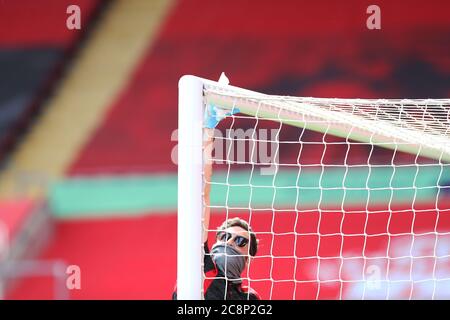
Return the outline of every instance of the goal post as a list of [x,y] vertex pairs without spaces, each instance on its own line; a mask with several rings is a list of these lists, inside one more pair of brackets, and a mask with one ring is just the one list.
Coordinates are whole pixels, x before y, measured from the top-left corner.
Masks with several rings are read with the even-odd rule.
[[203,179],[202,175],[203,169],[203,155],[202,151],[203,131],[203,112],[204,108],[203,95],[204,86],[201,79],[191,76],[184,76],[179,80],[178,151],[178,233],[177,245],[178,249],[177,260],[177,299],[183,300],[202,299],[203,278],[202,263],[202,214],[203,203],[202,199]]
[[[260,254],[253,258],[246,272],[247,283],[258,288],[264,298],[320,299],[325,298],[351,299],[360,298],[412,299],[417,298],[450,298],[450,265],[450,130],[450,99],[345,99],[296,97],[268,95],[189,75],[179,80],[177,294],[178,299],[203,299],[203,270],[203,184],[212,184],[211,208],[220,219],[243,215],[253,226],[261,244]],[[225,134],[218,133],[213,159],[222,168],[214,173],[213,181],[206,181],[203,176],[203,122],[206,105],[212,105],[226,111],[239,110],[226,124]],[[245,145],[242,158],[234,149],[241,141]],[[257,169],[267,169],[268,164],[274,169],[257,174]],[[211,234],[217,225],[211,225]]]

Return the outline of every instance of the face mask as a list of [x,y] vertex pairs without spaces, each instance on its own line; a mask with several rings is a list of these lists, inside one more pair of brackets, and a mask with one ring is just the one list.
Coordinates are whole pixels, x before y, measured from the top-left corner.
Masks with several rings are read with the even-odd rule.
[[241,282],[241,274],[244,269],[245,265],[245,258],[241,253],[231,246],[223,244],[218,244],[213,246],[211,252],[213,261],[214,261],[218,269],[226,276],[228,280],[236,282]]

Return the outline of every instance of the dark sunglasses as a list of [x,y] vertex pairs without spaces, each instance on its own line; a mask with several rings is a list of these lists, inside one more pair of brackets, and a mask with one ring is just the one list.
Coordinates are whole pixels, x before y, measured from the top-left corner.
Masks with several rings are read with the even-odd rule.
[[239,235],[235,235],[231,233],[227,232],[219,232],[217,235],[217,239],[224,242],[227,242],[234,237],[233,241],[235,242],[237,246],[242,247],[246,246],[249,242],[249,239],[245,237]]

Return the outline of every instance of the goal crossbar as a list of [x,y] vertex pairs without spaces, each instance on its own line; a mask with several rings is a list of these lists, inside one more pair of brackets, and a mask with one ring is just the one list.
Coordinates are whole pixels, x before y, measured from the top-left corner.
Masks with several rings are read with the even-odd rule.
[[382,147],[427,157],[440,161],[450,162],[450,99],[355,99],[301,98],[285,96],[271,96],[236,88],[228,90],[216,85],[212,85],[208,82],[205,88],[206,103],[217,105],[225,109],[238,108],[241,113],[286,124],[361,142],[367,142]]

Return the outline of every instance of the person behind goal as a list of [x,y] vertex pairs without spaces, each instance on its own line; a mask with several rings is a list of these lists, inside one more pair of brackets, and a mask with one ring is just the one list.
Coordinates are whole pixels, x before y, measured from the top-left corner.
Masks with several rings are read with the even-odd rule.
[[[247,286],[244,286],[242,282],[242,274],[248,265],[250,259],[256,255],[258,247],[258,241],[256,236],[247,222],[241,218],[237,217],[225,220],[218,228],[216,232],[216,241],[212,246],[210,251],[208,243],[208,234],[210,218],[210,195],[211,183],[204,183],[204,231],[203,235],[204,251],[204,271],[205,275],[204,290],[204,296],[205,300],[260,300],[260,297],[256,291]],[[205,112],[204,145],[204,178],[206,182],[210,182],[212,175],[212,153],[214,137],[214,129],[220,121],[229,115],[240,111],[234,108],[233,113],[225,113],[220,109],[209,105]],[[171,298],[176,299],[176,289]]]

